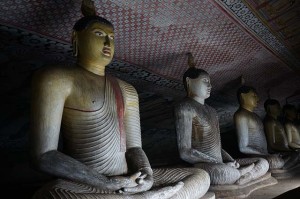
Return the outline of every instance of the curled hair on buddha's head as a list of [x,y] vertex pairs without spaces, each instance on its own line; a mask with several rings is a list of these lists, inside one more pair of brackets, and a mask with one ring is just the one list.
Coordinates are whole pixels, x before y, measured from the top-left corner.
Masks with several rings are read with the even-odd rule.
[[73,30],[78,31],[84,30],[86,28],[92,23],[94,22],[98,22],[104,24],[105,24],[112,27],[113,29],[113,27],[112,23],[107,20],[104,18],[97,16],[87,16],[83,17],[76,22],[73,28]]
[[194,79],[198,78],[201,74],[209,75],[205,70],[196,68],[195,67],[191,67],[187,70],[186,70],[183,76],[183,82],[185,90],[188,91],[188,88],[186,78]]
[[84,16],[76,22],[73,28],[74,31],[79,31],[83,30],[91,24],[91,23],[96,22],[102,23],[111,26],[113,29],[113,27],[112,23],[107,20],[107,19],[97,16],[96,12],[96,8],[93,1],[91,0],[82,0],[81,9],[81,11]]
[[246,94],[252,91],[256,93],[256,89],[253,87],[244,85],[240,87],[237,92],[237,98],[239,103],[241,103],[241,96],[242,92],[244,94]]
[[277,105],[281,106],[280,105],[279,101],[278,101],[274,99],[267,99],[264,104],[264,108],[266,112],[267,111],[269,106]]
[[205,70],[196,68],[196,62],[195,64],[194,58],[191,52],[189,52],[186,54],[188,57],[188,63],[189,67],[185,72],[183,76],[183,84],[186,91],[188,92],[188,89],[187,78],[194,79],[198,78],[201,74],[209,75]]
[[113,27],[112,23],[107,20],[107,19],[100,17],[96,15],[96,9],[92,0],[82,0],[81,10],[84,17],[83,17],[77,21],[73,27],[72,38],[72,44],[73,52],[73,56],[77,57],[78,55],[77,36],[77,32],[85,29],[91,24],[95,22],[96,22],[108,25],[109,26],[113,29]]

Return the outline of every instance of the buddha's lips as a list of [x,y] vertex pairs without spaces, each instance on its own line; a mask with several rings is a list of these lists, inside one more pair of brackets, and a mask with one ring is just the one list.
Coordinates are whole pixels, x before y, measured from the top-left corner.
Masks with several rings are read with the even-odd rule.
[[102,53],[106,56],[111,56],[111,51],[110,47],[104,47],[102,51]]

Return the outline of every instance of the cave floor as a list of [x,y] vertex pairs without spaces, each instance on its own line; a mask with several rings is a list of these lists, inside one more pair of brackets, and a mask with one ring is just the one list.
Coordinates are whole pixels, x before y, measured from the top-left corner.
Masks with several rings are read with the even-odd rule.
[[251,195],[246,198],[249,199],[274,199],[272,198],[281,199],[299,199],[300,197],[300,175],[297,175],[292,178],[284,179],[278,179],[278,183],[274,185],[266,187],[256,190],[250,194]]

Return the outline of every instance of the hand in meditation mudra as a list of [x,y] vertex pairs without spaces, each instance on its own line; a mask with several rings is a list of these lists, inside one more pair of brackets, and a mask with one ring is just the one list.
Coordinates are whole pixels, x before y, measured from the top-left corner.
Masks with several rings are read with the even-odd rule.
[[300,149],[300,127],[296,122],[297,116],[297,112],[296,107],[290,104],[288,104],[283,107],[284,121],[284,128],[286,132],[287,136],[288,142],[289,147],[295,150],[299,151]]
[[204,102],[210,95],[212,86],[211,86],[209,74],[204,70],[195,68],[195,66],[192,55],[190,53],[188,62],[190,67],[184,74],[183,79],[184,86],[187,92],[187,97],[176,106],[175,112],[178,147],[181,159],[199,168],[203,169],[209,173],[211,180],[211,184],[215,185],[234,184],[242,185],[262,176],[268,171],[269,167],[268,163],[265,159],[259,158],[240,159],[234,160],[221,146],[221,141],[218,118],[216,111]]
[[240,105],[239,109],[235,112],[234,116],[234,120],[238,141],[238,145],[240,152],[251,157],[262,157],[268,160],[270,169],[281,169],[285,164],[285,160],[282,158],[280,153],[274,154],[269,154],[268,152],[266,136],[265,136],[263,123],[261,119],[257,114],[253,112],[258,104],[259,98],[254,88],[247,86],[243,86],[238,89],[237,96]]
[[[91,14],[85,12],[91,5],[91,1],[83,1],[82,9],[85,16],[75,23],[72,39],[74,54],[77,58],[77,63],[73,66],[60,66],[48,67],[38,71],[33,80],[31,133],[30,137],[32,164],[39,170],[57,177],[58,179],[44,186],[35,193],[34,198],[108,198],[116,199],[121,198],[149,198],[158,199],[162,198],[197,199],[201,197],[207,192],[210,182],[209,175],[203,170],[191,168],[156,169],[152,170],[146,155],[142,149],[138,97],[136,90],[126,82],[105,75],[105,66],[111,62],[114,54],[114,30],[112,24],[105,19],[94,15],[95,11]],[[63,142],[63,150],[58,150],[60,135]]]

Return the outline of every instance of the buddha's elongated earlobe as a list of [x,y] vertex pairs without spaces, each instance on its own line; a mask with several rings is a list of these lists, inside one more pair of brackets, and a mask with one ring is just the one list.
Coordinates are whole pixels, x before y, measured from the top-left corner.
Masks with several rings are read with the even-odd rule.
[[73,54],[74,57],[77,57],[78,53],[77,39],[77,35],[75,31],[73,31],[72,36],[72,40]]
[[240,100],[241,104],[244,104],[245,100],[246,96],[247,98],[246,93],[241,93],[239,97],[240,97]]
[[190,96],[191,96],[190,85],[190,79],[188,76],[186,79],[186,83],[187,95]]

